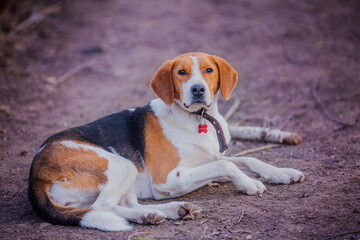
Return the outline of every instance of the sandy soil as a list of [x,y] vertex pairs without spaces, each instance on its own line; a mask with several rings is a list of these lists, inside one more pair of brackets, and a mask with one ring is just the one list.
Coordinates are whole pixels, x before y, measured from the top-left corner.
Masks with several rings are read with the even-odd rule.
[[[244,239],[325,239],[344,232],[336,239],[360,239],[360,132],[359,128],[360,112],[360,1],[329,1],[265,0],[218,1],[214,0],[152,1],[89,0],[85,1],[64,1],[61,13],[48,18],[38,27],[30,32],[12,35],[0,48],[0,239]],[[146,226],[134,224],[134,230],[127,232],[105,232],[77,227],[54,226],[43,221],[32,210],[26,195],[28,172],[34,153],[45,138],[60,130],[94,120],[107,114],[145,104],[154,96],[149,87],[150,79],[162,62],[188,51],[201,51],[216,54],[228,60],[240,72],[240,80],[230,101],[220,101],[220,112],[225,113],[237,97],[243,98],[241,106],[229,122],[260,126],[264,124],[276,128],[285,125],[285,129],[298,132],[303,138],[301,146],[284,146],[250,155],[277,166],[293,167],[303,171],[307,178],[304,183],[286,186],[266,184],[268,191],[261,196],[248,196],[238,193],[231,183],[203,188],[177,199],[196,203],[203,208],[202,217],[192,221],[170,221],[158,226]],[[343,128],[326,118],[311,96],[311,90],[318,80],[317,94],[328,110],[342,120],[355,125],[351,128]],[[228,154],[264,145],[263,143],[233,141]],[[62,75],[85,63],[90,64],[61,84],[57,81]],[[102,51],[90,54],[81,53],[94,46],[100,47]]]

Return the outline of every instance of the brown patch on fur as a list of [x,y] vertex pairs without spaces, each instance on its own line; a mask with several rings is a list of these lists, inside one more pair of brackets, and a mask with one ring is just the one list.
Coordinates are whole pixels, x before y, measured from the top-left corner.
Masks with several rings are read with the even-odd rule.
[[136,162],[135,167],[136,165],[137,170],[141,173],[145,171],[144,170],[142,166],[141,167],[140,163]]
[[180,160],[179,154],[177,149],[173,145],[166,137],[163,133],[162,128],[156,116],[150,113],[146,116],[145,125],[145,164],[148,172],[151,174],[153,183],[158,184],[166,183],[167,176],[178,164]]
[[[90,150],[69,148],[59,143],[53,143],[46,146],[37,156],[33,166],[33,174],[32,178],[41,180],[45,182],[54,182],[61,183],[64,188],[94,189],[98,190],[98,185],[107,183],[107,178],[104,173],[108,167],[108,163],[107,159],[98,156],[95,152]],[[88,143],[77,141],[76,142],[83,144],[92,145]]]
[[66,207],[59,205],[52,201],[50,197],[48,192],[52,185],[52,182],[45,182],[39,179],[33,180],[30,183],[28,192],[31,203],[36,212],[41,216],[45,218],[49,221],[56,224],[71,225],[78,225],[82,219],[85,214],[92,210],[90,209],[71,207]]
[[[32,166],[29,183],[28,193],[31,204],[37,213],[52,223],[66,225],[78,225],[81,221],[84,215],[92,209],[62,206],[55,203],[49,196],[49,191],[54,183],[59,183],[65,188],[71,188],[99,190],[99,185],[107,183],[107,178],[104,173],[108,167],[108,160],[98,156],[96,152],[90,150],[69,148],[58,142],[48,143],[41,152],[37,154]],[[98,147],[90,143],[79,141],[73,141],[84,145]]]
[[50,182],[46,182],[39,180],[41,181],[37,180],[39,181],[33,181],[32,184],[32,188],[34,192],[35,195],[38,196],[38,203],[41,205],[45,205],[46,203],[46,199],[49,198],[48,191],[51,187],[52,183]]

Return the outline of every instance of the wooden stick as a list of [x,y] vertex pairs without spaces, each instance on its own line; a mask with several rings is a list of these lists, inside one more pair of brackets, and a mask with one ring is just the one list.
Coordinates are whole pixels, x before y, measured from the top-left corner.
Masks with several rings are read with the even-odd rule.
[[353,140],[354,139],[360,138],[360,134],[353,136]]
[[140,232],[136,233],[129,235],[128,240],[130,240],[134,237],[140,235],[144,235],[153,234],[153,232]]
[[244,215],[244,211],[242,210],[241,214],[238,220],[237,221],[238,225],[240,223]]
[[202,221],[201,220],[200,225],[202,225],[207,222],[211,220],[210,219],[206,219]]
[[61,8],[59,4],[55,4],[53,5],[48,7],[36,13],[32,13],[28,19],[22,22],[15,27],[14,31],[17,32],[23,32],[28,30],[36,26],[46,19],[47,16],[56,14],[60,12],[61,10]]
[[14,193],[9,196],[10,201],[20,190],[21,189],[17,189]]
[[241,99],[239,98],[237,98],[234,102],[233,104],[228,111],[224,116],[224,117],[226,120],[230,119],[230,118],[236,111],[237,110],[241,103]]
[[283,143],[287,144],[296,145],[300,144],[302,140],[300,136],[293,132],[282,131],[280,130],[260,127],[244,126],[229,126],[230,135],[234,139],[253,140],[269,142],[278,143]]
[[328,111],[320,99],[317,95],[316,90],[318,87],[318,80],[316,80],[311,90],[311,93],[312,97],[318,106],[320,106],[321,109],[324,116],[331,121],[340,125],[344,127],[354,127],[355,125],[356,124],[351,124],[340,119],[336,116]]
[[92,64],[93,64],[94,60],[93,58],[92,60],[91,60],[76,67],[75,67],[67,72],[63,75],[57,79],[54,85],[56,87],[68,80],[74,75],[78,73],[84,69],[88,67]]
[[350,232],[345,232],[329,236],[329,237],[322,239],[324,240],[328,240],[339,237],[340,236],[342,236],[352,234],[360,234],[360,231],[348,231]]
[[[219,239],[231,239],[238,240],[242,240],[245,238],[241,237],[232,235],[221,234],[221,236],[219,232]],[[213,234],[216,235],[218,234]],[[218,239],[217,237],[216,239]]]
[[235,157],[247,155],[251,153],[253,153],[261,151],[268,149],[280,147],[282,145],[273,144],[270,144],[260,147],[247,150],[243,151],[233,155],[233,157]]
[[287,124],[288,124],[293,117],[295,115],[292,113],[288,115],[284,121],[284,122],[277,128],[281,130],[285,128]]

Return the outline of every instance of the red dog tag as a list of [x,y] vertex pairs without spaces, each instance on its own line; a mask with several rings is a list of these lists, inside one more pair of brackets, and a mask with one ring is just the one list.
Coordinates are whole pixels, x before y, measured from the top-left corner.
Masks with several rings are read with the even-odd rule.
[[199,124],[199,133],[203,133],[201,132],[207,133],[207,124],[201,125],[203,124]]

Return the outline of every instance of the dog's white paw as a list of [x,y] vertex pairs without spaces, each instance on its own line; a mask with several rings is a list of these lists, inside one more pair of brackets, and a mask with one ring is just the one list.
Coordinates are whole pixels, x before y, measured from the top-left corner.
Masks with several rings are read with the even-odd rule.
[[140,213],[140,214],[138,223],[147,224],[159,224],[165,221],[166,216],[165,215],[165,214],[160,211],[156,210],[146,210]]
[[178,210],[179,219],[184,219],[182,220],[190,219],[194,219],[201,213],[201,209],[197,205],[187,202],[183,203],[185,204],[180,205],[179,209]]
[[269,176],[265,178],[265,180],[271,183],[278,184],[290,184],[299,182],[303,182],[305,179],[305,175],[301,172],[297,170],[290,168],[278,168],[271,174],[269,174]]
[[248,178],[246,182],[242,182],[241,186],[238,186],[239,190],[240,190],[246,194],[249,195],[253,195],[260,194],[266,191],[266,188],[262,182],[254,179]]
[[249,190],[246,192],[248,195],[253,195],[260,194],[266,191],[266,187],[265,186],[261,181],[253,179],[251,179],[251,182],[255,185],[255,189]]

